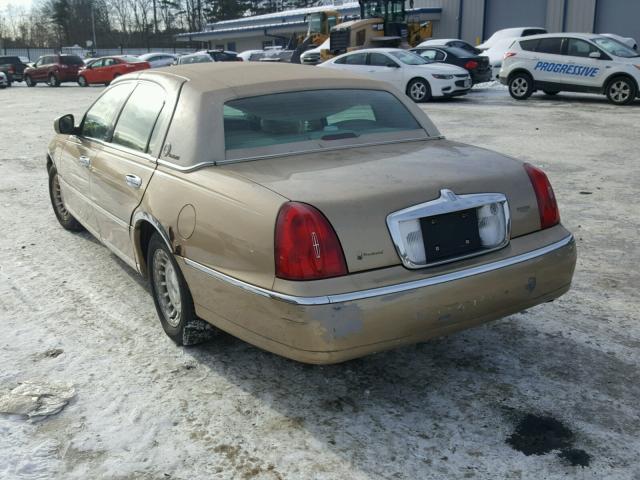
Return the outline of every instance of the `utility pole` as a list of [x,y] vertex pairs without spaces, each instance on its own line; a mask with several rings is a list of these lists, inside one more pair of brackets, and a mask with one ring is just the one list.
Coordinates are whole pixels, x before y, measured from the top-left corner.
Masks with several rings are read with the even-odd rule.
[[158,30],[157,17],[157,13],[156,0],[153,0],[153,14],[154,28],[154,32],[157,36]]
[[94,5],[94,0],[91,3],[91,21],[92,33],[93,51],[96,52],[97,48],[96,38],[95,27]]

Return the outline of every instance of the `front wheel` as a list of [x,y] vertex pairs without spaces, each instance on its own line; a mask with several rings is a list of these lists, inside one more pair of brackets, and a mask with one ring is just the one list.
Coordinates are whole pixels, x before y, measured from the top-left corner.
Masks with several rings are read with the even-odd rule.
[[84,230],[83,226],[75,219],[67,209],[65,205],[60,186],[60,181],[59,176],[55,167],[51,167],[49,170],[49,190],[52,206],[55,214],[61,226],[67,230],[76,232]]
[[606,95],[609,101],[617,105],[627,105],[634,101],[637,95],[637,86],[633,80],[627,77],[615,77],[607,84],[606,91]]
[[410,82],[407,87],[407,94],[413,101],[418,103],[428,101],[431,97],[431,91],[430,86],[426,80],[418,78],[420,79],[415,79]]
[[83,76],[79,76],[78,79],[78,83],[80,87],[86,87],[89,85],[85,77]]
[[156,233],[151,237],[148,248],[147,261],[152,294],[158,315],[165,333],[178,345],[191,345],[203,342],[215,335],[215,329],[210,324],[196,317],[193,300],[187,284],[177,263],[172,253],[160,235]]
[[517,73],[510,78],[508,84],[509,88],[509,92],[512,97],[517,100],[524,100],[530,97],[534,90],[533,85],[533,79],[529,74],[525,73]]
[[37,83],[37,82],[34,81],[31,76],[27,75],[26,77],[25,75],[25,82],[28,87],[35,87]]

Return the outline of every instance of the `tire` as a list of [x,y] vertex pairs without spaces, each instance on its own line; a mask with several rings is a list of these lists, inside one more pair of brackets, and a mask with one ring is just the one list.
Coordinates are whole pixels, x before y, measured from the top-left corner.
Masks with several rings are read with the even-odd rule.
[[520,72],[510,76],[508,83],[509,92],[512,97],[517,100],[525,100],[529,98],[534,91],[533,78],[528,73]]
[[84,230],[84,228],[71,214],[65,207],[60,189],[59,178],[56,168],[53,165],[49,170],[49,192],[53,210],[61,226],[67,230],[76,232]]
[[415,103],[425,102],[431,99],[431,91],[429,83],[425,79],[418,78],[414,79],[408,84],[406,93]]
[[89,85],[89,84],[84,76],[79,76],[78,79],[78,85],[81,87],[88,87]]
[[186,346],[201,343],[215,336],[216,329],[208,323],[200,319],[196,315],[192,297],[187,284],[177,263],[172,253],[162,238],[158,233],[154,233],[150,239],[147,251],[147,261],[151,291],[159,318],[165,333],[178,345]]
[[48,78],[48,85],[51,87],[59,87],[60,83],[59,79],[57,77],[54,73],[51,73]]
[[7,87],[12,87],[12,82],[11,81],[7,83]]
[[624,76],[620,76],[612,79],[608,82],[605,91],[607,97],[610,102],[616,105],[628,105],[634,101],[638,93],[638,89],[635,82],[631,78]]
[[551,96],[556,95],[560,92],[559,91],[543,90],[544,94]]
[[28,87],[35,87],[37,84],[31,77],[30,75],[26,75],[25,78],[25,82]]

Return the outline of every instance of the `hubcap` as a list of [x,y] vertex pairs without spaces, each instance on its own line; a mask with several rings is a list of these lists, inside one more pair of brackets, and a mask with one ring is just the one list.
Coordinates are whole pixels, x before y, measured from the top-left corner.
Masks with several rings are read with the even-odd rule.
[[610,95],[614,102],[618,103],[625,102],[630,97],[631,88],[629,84],[622,80],[614,82],[610,88]]
[[153,277],[160,306],[166,321],[174,328],[180,324],[181,318],[181,298],[178,277],[173,265],[170,260],[169,256],[163,249],[159,249],[154,252],[153,261]]
[[423,83],[417,82],[412,85],[410,89],[410,93],[412,98],[416,100],[422,100],[426,95],[426,87]]
[[60,217],[64,220],[68,219],[69,213],[64,204],[60,186],[59,179],[57,174],[55,174],[53,180],[53,200],[54,206]]
[[528,83],[526,79],[521,77],[518,77],[512,81],[511,88],[512,91],[515,96],[520,97],[524,96],[527,92],[528,88]]

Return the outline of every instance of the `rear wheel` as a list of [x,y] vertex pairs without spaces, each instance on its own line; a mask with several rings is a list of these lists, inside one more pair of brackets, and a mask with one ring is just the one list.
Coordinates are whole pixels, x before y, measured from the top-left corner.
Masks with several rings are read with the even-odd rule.
[[530,97],[534,90],[533,85],[533,80],[531,76],[527,73],[521,72],[522,73],[517,73],[510,77],[508,83],[509,88],[509,92],[512,97],[517,100],[524,100]]
[[58,87],[60,84],[59,80],[55,74],[53,73],[51,73],[48,78],[48,83],[50,87]]
[[36,86],[37,82],[34,81],[30,75],[26,75],[25,78],[25,82],[28,87],[32,87]]
[[609,101],[617,105],[627,105],[634,101],[638,93],[636,84],[630,77],[615,77],[607,84],[606,91],[606,95]]
[[193,300],[187,284],[173,255],[159,234],[154,233],[149,242],[147,257],[147,262],[152,293],[157,312],[165,332],[177,345],[193,345],[207,340],[215,335],[216,329],[206,322],[196,317]]
[[75,219],[67,209],[65,205],[60,186],[59,176],[56,169],[52,166],[49,170],[49,190],[52,207],[57,218],[62,227],[70,231],[80,231],[84,230],[83,226]]
[[425,102],[431,98],[431,93],[430,86],[426,80],[418,78],[413,80],[408,84],[407,89],[407,95],[415,102]]
[[78,78],[78,82],[79,86],[83,87],[87,87],[89,85],[85,77],[83,76],[79,76]]

